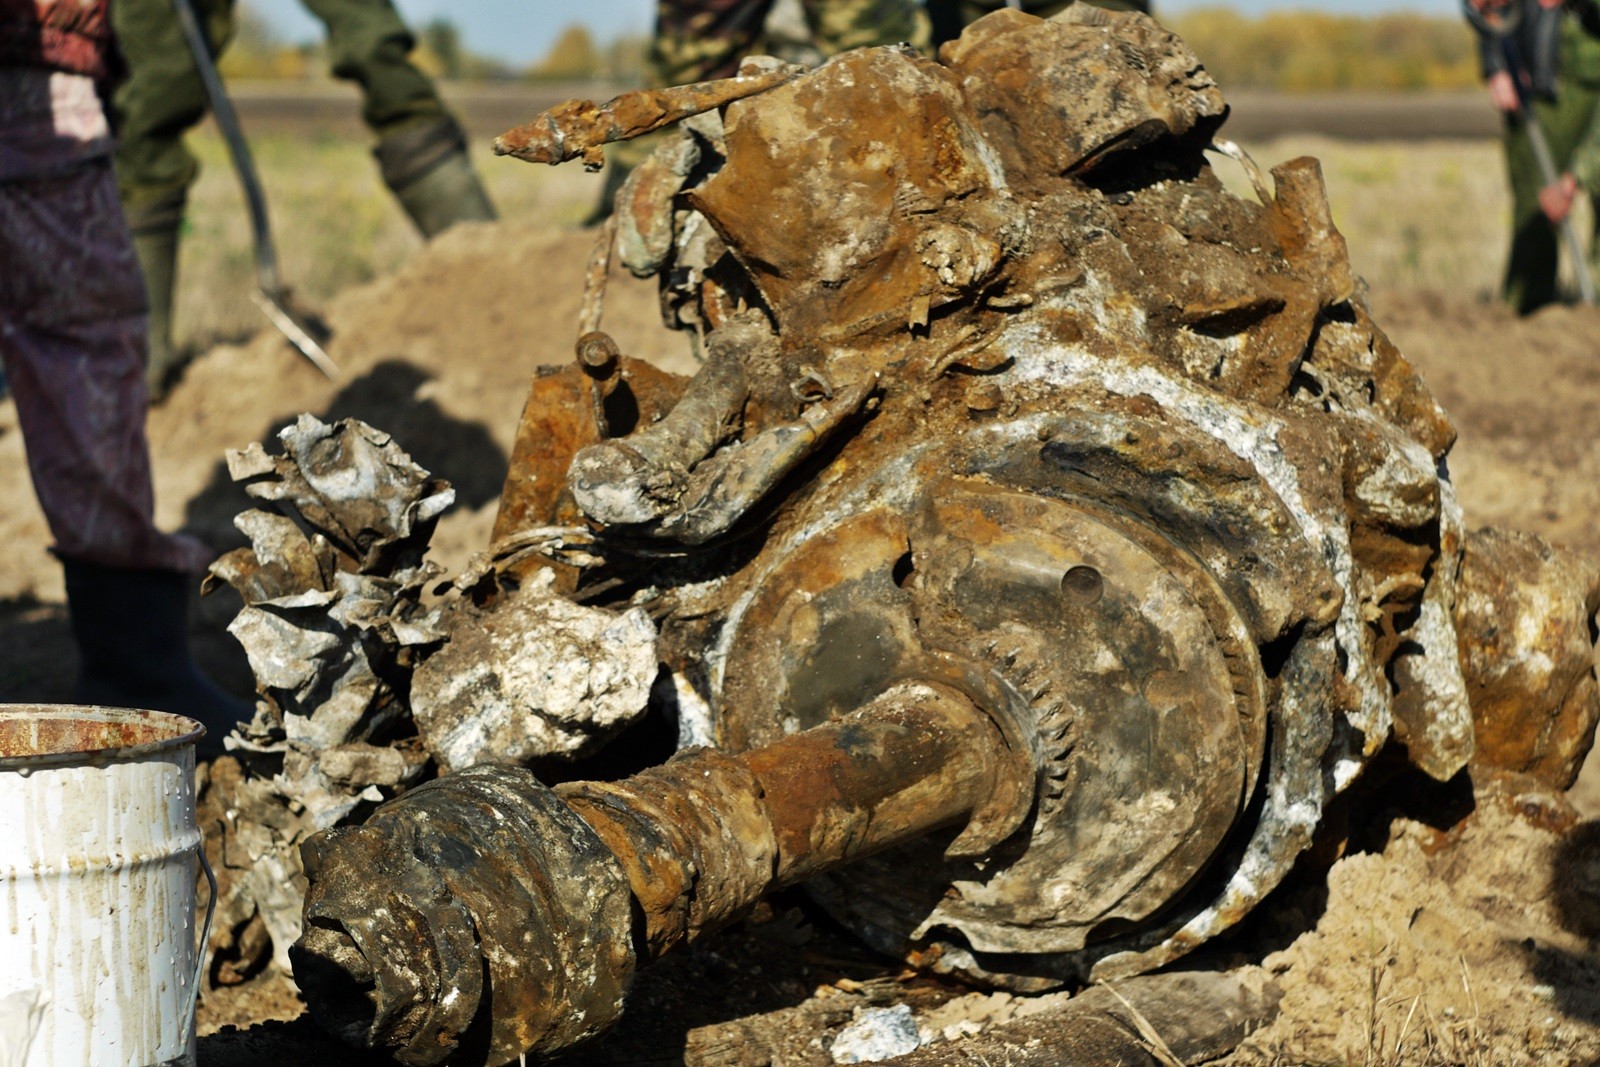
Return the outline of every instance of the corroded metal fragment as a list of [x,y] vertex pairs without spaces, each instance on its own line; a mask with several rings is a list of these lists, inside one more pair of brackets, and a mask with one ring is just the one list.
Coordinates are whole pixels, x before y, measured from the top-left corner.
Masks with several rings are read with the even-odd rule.
[[1593,632],[1589,621],[1600,606],[1600,572],[1593,563],[1549,545],[1534,535],[1485,528],[1468,537],[1455,609],[1463,662],[1467,670],[1479,765],[1531,775],[1555,789],[1570,788],[1592,746],[1600,704],[1596,696]]
[[645,712],[657,662],[655,627],[640,607],[620,614],[581,606],[553,592],[554,574],[547,570],[527,583],[503,592],[488,611],[464,601],[450,617],[450,640],[418,666],[411,677],[411,711],[423,743],[447,772],[485,762],[571,756],[589,751]]
[[303,887],[298,845],[315,831],[338,825],[427,777],[431,757],[416,740],[393,684],[401,665],[418,649],[442,642],[445,635],[421,601],[422,591],[440,572],[423,559],[436,519],[454,499],[453,490],[421,469],[386,435],[352,419],[329,426],[307,415],[279,434],[284,454],[273,457],[258,445],[229,456],[229,471],[263,507],[240,515],[235,523],[253,545],[228,554],[213,566],[207,583],[227,582],[245,603],[229,629],[244,647],[256,677],[259,697],[254,718],[225,742],[249,774],[217,778],[207,800],[220,808],[226,828],[222,930],[235,938],[213,946],[228,968],[242,973],[254,970],[268,951],[286,968],[288,946],[299,936]]
[[604,103],[574,99],[558,104],[532,121],[504,133],[494,141],[494,152],[531,162],[556,164],[580,157],[591,170],[603,165],[601,145],[640,136],[700,113],[767,90],[793,77],[800,68],[781,67],[715,81],[658,89],[639,90],[623,94]]
[[[631,779],[546,790],[508,769],[499,802],[577,818],[520,851],[465,860],[479,886],[453,885],[368,835],[349,844],[386,874],[366,896],[315,875],[306,990],[350,1036],[428,1063],[471,1033],[497,1033],[488,1063],[561,1047],[563,1014],[602,1028],[632,967],[736,917],[765,891],[798,881],[871,945],[929,969],[1016,989],[1130,977],[1164,966],[1235,926],[1279,884],[1315,836],[1326,808],[1390,744],[1433,779],[1502,767],[1567,781],[1595,728],[1594,577],[1539,545],[1466,530],[1447,465],[1455,430],[1424,383],[1371,318],[1313,159],[1252,171],[1259,202],[1233,196],[1213,172],[1208,147],[1227,106],[1187,46],[1147,18],[1074,6],[1048,23],[1008,10],[978,21],[936,61],[901,48],[859,50],[736,99],[692,86],[673,101],[714,108],[669,140],[623,195],[615,241],[626,266],[659,277],[666,323],[694,331],[706,360],[691,381],[646,372],[598,331],[600,266],[575,365],[534,380],[490,553],[454,585],[459,597],[428,624],[445,637],[400,659],[410,725],[441,764],[576,753],[602,741],[646,690],[690,751]],[[502,930],[503,901],[557,878],[630,900],[606,974],[552,999],[529,999],[514,968],[564,967],[569,945],[598,937],[583,898],[533,905],[535,938]],[[541,135],[557,156],[660,121],[672,108],[644,97],[610,109],[568,109]],[[423,918],[381,937],[387,972],[335,934],[393,875]],[[441,1015],[461,934],[482,906],[487,983]],[[382,808],[383,827],[424,826],[454,787],[450,777]],[[316,547],[275,552],[269,571],[291,585],[327,573]],[[348,745],[327,766],[375,776],[386,760]],[[338,834],[316,845],[327,871],[350,869]],[[472,797],[497,777],[472,771]]]
[[304,884],[299,845],[317,831],[346,824],[439,771],[499,760],[585,754],[644,712],[657,671],[656,630],[642,610],[620,613],[583,607],[552,593],[553,570],[540,570],[526,583],[508,581],[502,609],[485,620],[475,599],[499,588],[498,570],[537,554],[541,559],[584,560],[585,531],[557,530],[529,538],[527,529],[505,554],[440,591],[440,569],[423,559],[434,524],[455,493],[416,464],[386,435],[352,419],[330,426],[306,415],[279,436],[285,452],[274,457],[258,446],[230,456],[230,471],[263,506],[235,520],[253,544],[221,558],[207,581],[233,585],[245,604],[230,628],[248,654],[260,694],[255,717],[226,741],[245,773],[218,776],[206,796],[225,828],[222,938],[213,947],[230,975],[255,971],[269,951],[286,968],[288,947],[300,934]]
[[1221,124],[1227,108],[1213,79],[1182,41],[1151,19],[1076,5],[1045,24],[1017,10],[999,12],[975,25],[941,51],[940,59],[959,78],[971,112],[979,116],[987,140],[1001,152],[1008,174],[1020,181],[1086,171],[1112,163],[1118,155],[1160,139],[1198,133],[1203,141]]

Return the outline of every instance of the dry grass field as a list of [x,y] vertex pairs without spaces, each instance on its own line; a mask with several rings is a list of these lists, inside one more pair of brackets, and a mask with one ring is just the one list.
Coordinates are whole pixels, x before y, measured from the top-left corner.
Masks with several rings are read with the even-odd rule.
[[[1431,290],[1456,296],[1488,296],[1498,280],[1509,207],[1497,145],[1487,141],[1355,142],[1319,137],[1292,137],[1246,146],[1263,166],[1306,153],[1323,159],[1336,220],[1349,240],[1356,266],[1375,290]],[[392,272],[421,245],[380,183],[365,143],[327,131],[304,133],[275,130],[254,139],[254,151],[268,191],[283,271],[299,296],[314,306],[348,287]],[[205,167],[192,198],[181,269],[178,327],[179,342],[201,351],[218,341],[239,339],[260,327],[260,316],[248,298],[252,280],[248,227],[235,181],[219,139],[207,129],[191,140]],[[548,168],[492,157],[481,138],[474,148],[476,162],[503,216],[520,226],[557,227],[575,225],[591,209],[602,178],[574,167]],[[1232,162],[1220,160],[1218,171],[1243,189],[1242,177]]]
[[[367,142],[327,130],[272,132],[252,138],[252,150],[266,190],[283,274],[301,300],[314,307],[342,290],[392,272],[420,248],[421,242],[381,182]],[[181,254],[176,328],[178,344],[200,352],[223,340],[240,340],[262,327],[263,319],[249,298],[254,279],[250,232],[240,191],[223,144],[209,126],[191,137],[191,147],[202,163],[201,178],[192,192]],[[475,144],[472,152],[491,195],[504,217],[538,227],[576,225],[589,211],[600,180],[575,168],[544,168],[492,157],[484,145]]]

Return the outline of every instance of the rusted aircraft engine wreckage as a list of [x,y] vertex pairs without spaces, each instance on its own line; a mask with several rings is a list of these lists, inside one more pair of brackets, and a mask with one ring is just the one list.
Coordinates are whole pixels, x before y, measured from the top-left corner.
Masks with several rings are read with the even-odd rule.
[[[230,937],[287,948],[311,1009],[336,1033],[412,1064],[513,1062],[600,1034],[618,1017],[634,969],[746,912],[765,892],[798,882],[870,944],[926,968],[1017,988],[1136,975],[1165,965],[1236,924],[1276,886],[1311,840],[1327,804],[1389,743],[1439,781],[1477,763],[1570,782],[1595,727],[1591,572],[1532,538],[1465,531],[1444,462],[1455,432],[1424,384],[1371,319],[1310,158],[1253,174],[1259,203],[1227,192],[1210,167],[1226,105],[1185,45],[1147,18],[1075,7],[1049,23],[1007,10],[978,21],[936,61],[901,48],[857,50],[809,72],[755,60],[733,81],[562,107],[501,139],[501,151],[544,162],[594,157],[601,142],[685,119],[629,182],[591,278],[593,317],[611,249],[634,274],[659,276],[666,322],[695,335],[704,366],[688,381],[622,355],[604,333],[585,332],[575,365],[534,378],[491,551],[437,599],[425,542],[450,493],[368,426],[300,421],[275,459],[257,446],[232,460],[264,507],[239,521],[256,542],[216,568],[247,601],[238,623],[264,695],[255,722],[232,741],[247,770],[235,787]],[[588,752],[643,714],[676,714],[683,751],[624,781],[543,785],[519,763]]]

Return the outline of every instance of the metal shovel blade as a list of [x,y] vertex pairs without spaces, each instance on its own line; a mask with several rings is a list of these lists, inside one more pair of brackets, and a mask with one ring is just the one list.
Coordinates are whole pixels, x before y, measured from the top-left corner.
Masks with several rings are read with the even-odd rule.
[[209,102],[213,118],[227,146],[246,201],[251,225],[258,289],[251,298],[300,353],[330,379],[337,377],[338,369],[304,322],[309,317],[297,315],[288,308],[287,290],[279,280],[277,253],[272,237],[265,194],[236,113],[217,70],[193,0],[172,0],[181,28]]
[[329,379],[335,379],[339,372],[338,367],[325,352],[315,338],[312,331],[278,298],[260,289],[251,294],[253,300],[271,322],[301,354]]

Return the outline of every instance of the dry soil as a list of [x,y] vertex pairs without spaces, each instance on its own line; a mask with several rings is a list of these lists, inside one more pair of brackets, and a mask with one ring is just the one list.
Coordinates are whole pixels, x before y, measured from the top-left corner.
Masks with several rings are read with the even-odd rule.
[[[1286,989],[1282,1016],[1231,1059],[1232,1064],[1592,1064],[1600,1061],[1600,823],[1580,822],[1579,813],[1600,814],[1600,781],[1562,797],[1520,785],[1424,790],[1399,781],[1352,815],[1347,841],[1319,851],[1242,935],[1211,951],[1210,963],[1262,963]],[[329,383],[272,334],[208,352],[148,420],[163,523],[186,526],[222,549],[240,542],[229,522],[245,502],[223,473],[222,452],[264,438],[299,412],[360,417],[393,433],[425,466],[456,483],[461,500],[438,534],[440,562],[452,568],[485,543],[528,377],[537,365],[570,359],[588,233],[526,229],[509,223],[456,229],[389,277],[345,293],[325,308],[343,376]],[[1523,321],[1472,296],[1379,291],[1374,311],[1455,415],[1462,437],[1450,460],[1470,521],[1525,527],[1593,555],[1600,547],[1600,312],[1558,307]],[[786,897],[754,924],[729,933],[644,978],[619,1036],[585,1058],[594,1063],[831,1064],[831,1038],[867,1007],[908,998],[929,1037],[946,1041],[1040,1006],[1018,998],[962,990],[902,975]],[[0,404],[0,542],[11,545],[0,566],[0,700],[61,700],[69,694],[73,667],[58,574],[27,480],[14,409]],[[271,977],[211,995],[202,1006],[201,1063],[236,1065],[316,1061],[333,1053],[307,1020],[261,1023],[300,1015],[292,991]],[[629,353],[692,370],[684,339],[658,328],[651,285],[617,278],[604,322]],[[234,609],[224,593],[197,607],[193,638],[207,667],[243,694],[250,686],[242,656],[223,630]]]

